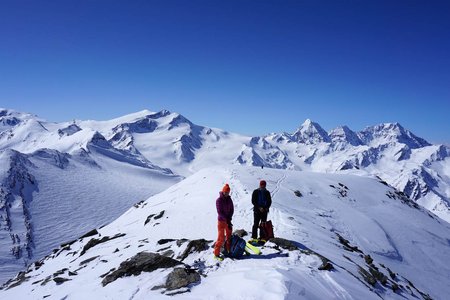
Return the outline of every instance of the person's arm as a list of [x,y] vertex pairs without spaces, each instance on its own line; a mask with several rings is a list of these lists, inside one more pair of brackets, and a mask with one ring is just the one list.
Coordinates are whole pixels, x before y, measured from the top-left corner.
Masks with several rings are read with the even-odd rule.
[[232,203],[231,207],[232,207],[230,215],[230,223],[231,221],[231,220],[234,214],[234,205],[232,200],[230,196],[231,205]]
[[272,203],[272,200],[271,195],[269,191],[267,191],[267,198],[268,204],[267,208],[270,208]]
[[224,215],[223,206],[221,202],[221,200],[219,197],[216,201],[216,207],[218,215],[219,220],[224,220],[226,219]]
[[258,199],[257,190],[254,190],[252,194],[252,203],[256,208]]

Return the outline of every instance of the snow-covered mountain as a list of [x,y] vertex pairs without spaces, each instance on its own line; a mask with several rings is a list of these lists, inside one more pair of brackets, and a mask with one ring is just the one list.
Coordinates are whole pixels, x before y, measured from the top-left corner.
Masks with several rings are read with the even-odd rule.
[[[146,110],[107,121],[86,121],[76,120],[60,123],[48,122],[33,115],[0,108],[0,236],[1,250],[0,283],[30,262],[40,258],[61,242],[79,236],[89,229],[108,223],[137,201],[162,191],[185,177],[212,166],[244,165],[278,169],[376,176],[446,221],[450,223],[450,147],[443,145],[432,145],[396,123],[381,124],[356,132],[344,125],[327,133],[318,123],[307,119],[294,133],[274,133],[258,137],[251,137],[194,124],[182,115],[164,110],[156,113]],[[67,215],[62,223],[61,214]],[[47,235],[46,230],[55,230]]]
[[157,167],[141,156],[114,148],[98,131],[73,124],[59,124],[49,123],[30,115],[0,109],[2,130],[0,138],[0,282],[4,282],[34,260],[41,258],[64,240],[71,239],[79,236],[92,228],[111,222],[136,202],[159,192],[179,181],[181,177],[173,174],[168,170]]
[[[86,299],[166,299],[168,295],[174,295],[178,299],[445,299],[450,292],[449,280],[450,268],[445,262],[450,259],[450,225],[422,208],[403,194],[378,179],[363,176],[282,170],[254,167],[223,167],[204,169],[130,209],[114,222],[102,228],[97,228],[83,237],[64,243],[44,258],[34,263],[3,286],[0,296],[6,299]],[[216,219],[215,200],[222,185],[226,182],[230,184],[235,207],[233,220],[234,228],[247,239],[252,225],[251,193],[261,179],[265,179],[274,199],[269,218],[273,221],[276,238],[261,247],[262,255],[250,255],[238,260],[226,259],[219,264],[213,259],[211,247],[216,236]]]

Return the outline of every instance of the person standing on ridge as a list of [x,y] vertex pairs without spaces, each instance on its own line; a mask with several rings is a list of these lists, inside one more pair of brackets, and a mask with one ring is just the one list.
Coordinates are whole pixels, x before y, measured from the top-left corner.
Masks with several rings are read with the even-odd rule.
[[214,258],[219,260],[223,260],[223,256],[220,255],[220,250],[225,241],[225,248],[228,253],[230,251],[232,230],[232,218],[234,211],[234,207],[233,202],[230,196],[230,188],[228,184],[225,184],[220,193],[219,191],[219,197],[216,201],[216,205],[218,216],[218,237],[214,249]]
[[252,194],[252,203],[254,207],[253,209],[254,213],[254,221],[252,229],[252,240],[256,240],[259,226],[261,221],[266,223],[270,205],[271,207],[272,201],[270,192],[266,188],[266,180],[260,180],[259,188],[254,190]]

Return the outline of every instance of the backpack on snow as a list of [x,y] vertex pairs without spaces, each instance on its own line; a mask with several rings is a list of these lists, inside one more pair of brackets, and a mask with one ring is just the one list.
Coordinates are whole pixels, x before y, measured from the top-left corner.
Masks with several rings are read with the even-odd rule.
[[260,232],[260,239],[263,240],[267,241],[272,238],[274,238],[273,227],[271,220],[265,222],[261,222],[259,226]]
[[233,234],[231,237],[231,242],[230,251],[228,254],[229,257],[235,258],[239,258],[243,255],[245,250],[246,242],[245,240],[238,236]]

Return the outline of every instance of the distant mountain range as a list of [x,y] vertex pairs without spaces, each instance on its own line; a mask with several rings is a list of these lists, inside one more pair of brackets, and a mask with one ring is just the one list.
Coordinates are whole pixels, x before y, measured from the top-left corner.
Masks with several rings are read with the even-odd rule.
[[[0,282],[5,280],[34,259],[40,258],[61,242],[79,236],[88,230],[110,222],[136,202],[159,192],[204,168],[215,166],[241,165],[280,169],[347,174],[375,177],[402,192],[408,197],[446,221],[450,223],[450,147],[443,145],[433,145],[396,123],[384,123],[356,132],[344,125],[327,133],[318,123],[307,120],[293,133],[273,133],[263,136],[252,137],[197,125],[179,114],[167,111],[153,112],[146,110],[107,121],[75,121],[59,123],[45,121],[33,115],[0,108],[0,263]],[[64,222],[54,215],[65,215]]]

